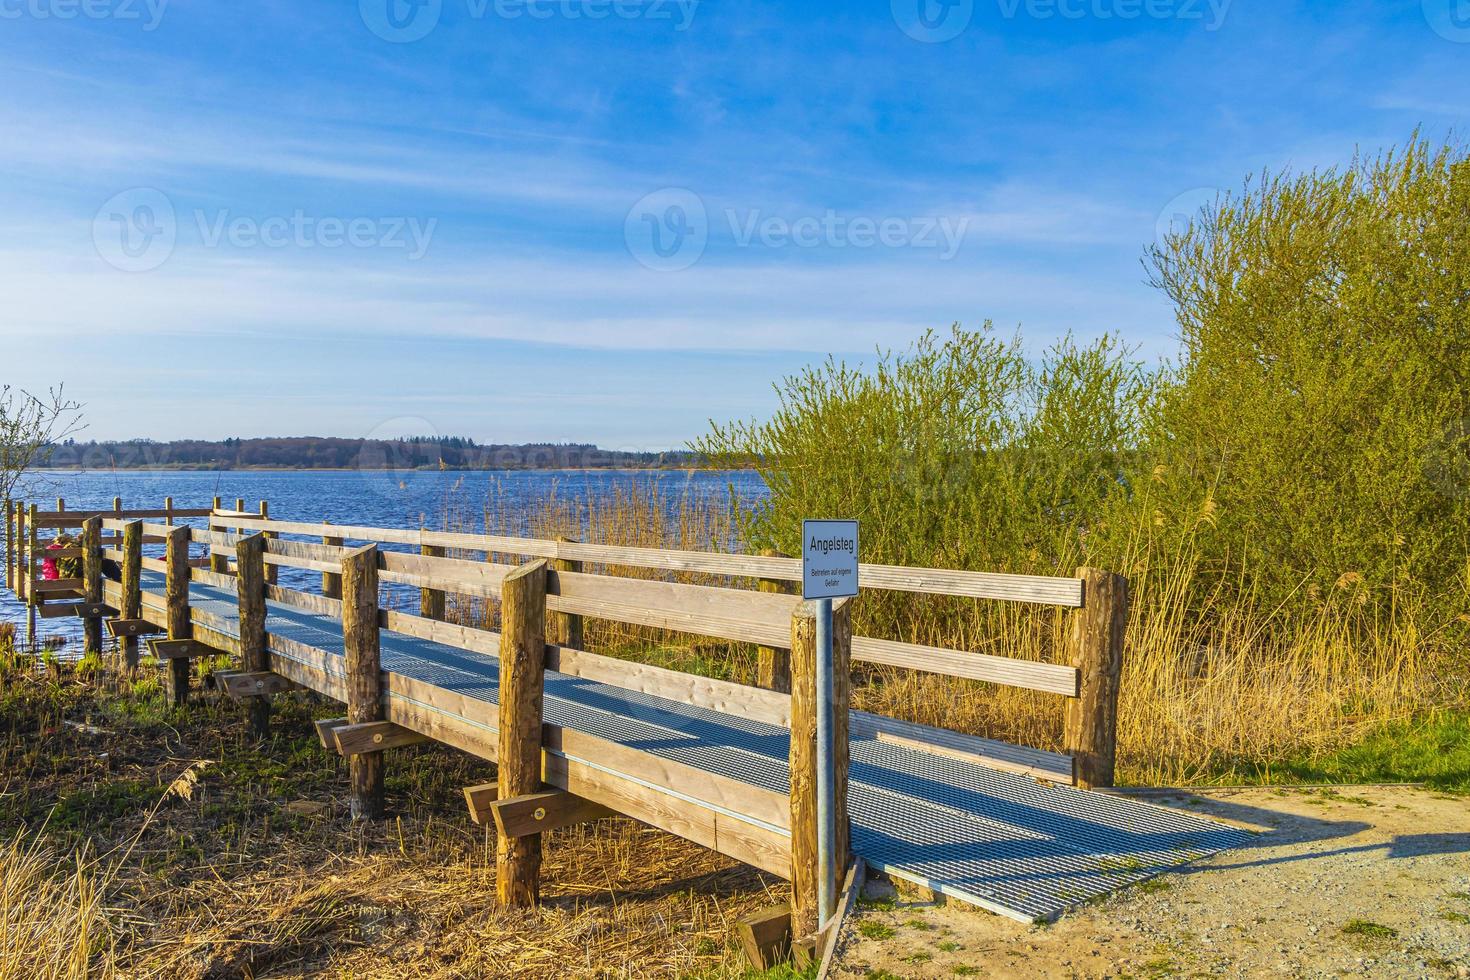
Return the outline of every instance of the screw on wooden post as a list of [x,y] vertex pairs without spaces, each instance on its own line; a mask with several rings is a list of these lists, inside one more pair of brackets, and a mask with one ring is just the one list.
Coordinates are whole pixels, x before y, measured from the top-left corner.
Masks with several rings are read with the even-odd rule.
[[[791,693],[791,657],[788,651],[760,645],[758,651],[756,687],[784,693]],[[763,578],[757,582],[760,593],[789,594],[793,592],[795,584],[791,582]],[[788,556],[773,550],[764,550],[760,556],[784,558]]]
[[[188,561],[191,532],[188,526],[170,528],[165,540],[165,559],[166,571],[165,594],[167,639],[175,640],[192,638],[192,626],[189,605],[189,586],[190,572]],[[169,660],[167,684],[170,703],[183,706],[187,701],[190,681],[190,660],[180,657]]]
[[[263,534],[257,533],[239,539],[236,544],[238,617],[242,669],[247,672],[265,672],[270,669],[265,624],[266,617],[265,540]],[[262,739],[269,735],[270,703],[266,696],[246,698],[250,732],[253,738]]]
[[[265,569],[265,581],[271,585],[277,584],[278,569],[274,564],[266,564]],[[259,514],[262,521],[269,521],[269,508],[268,501],[262,499],[259,503]],[[265,539],[276,539],[278,535],[271,531],[264,531]]]
[[[348,713],[348,723],[356,725],[383,720],[378,613],[378,554],[376,545],[368,545],[348,553],[342,560],[342,610]],[[353,820],[374,820],[382,817],[384,806],[383,752],[367,752],[349,757],[350,809]]]
[[1128,584],[1125,576],[1084,566],[1076,572],[1083,583],[1083,606],[1071,612],[1070,632],[1071,664],[1079,670],[1079,693],[1067,703],[1064,738],[1066,751],[1073,755],[1077,785],[1083,788],[1114,786],[1117,730],[1117,713],[1124,640],[1128,616]]
[[[443,621],[446,615],[446,594],[444,590],[424,587],[420,591],[420,615],[425,618]],[[431,557],[443,557],[445,553],[445,548],[432,545],[421,545],[421,555]]]
[[[122,536],[122,548],[123,556],[121,576],[121,588],[122,596],[119,614],[122,619],[138,619],[142,617],[141,588],[143,526],[142,521],[130,521],[124,525]],[[123,656],[125,669],[131,673],[139,666],[139,640],[135,635],[122,638]]]
[[[101,541],[102,521],[101,516],[93,516],[83,521],[80,538],[80,546],[82,551],[83,591],[85,601],[89,604],[100,604],[103,598]],[[101,656],[103,626],[102,617],[89,615],[83,620],[84,634],[84,654]]]
[[[342,595],[342,578],[340,573],[336,572],[323,571],[321,584],[323,595],[329,598],[341,599]],[[344,543],[344,538],[333,536],[325,536],[321,539],[324,545],[334,547],[342,547]]]
[[[551,613],[548,625],[548,639],[555,644],[577,650],[584,650],[584,636],[583,619],[581,615],[557,611]],[[580,573],[584,569],[581,560],[557,558],[552,565],[556,572]],[[572,539],[561,537],[557,539],[557,545],[573,543]]]
[[[794,610],[791,627],[791,732],[789,758],[792,846],[792,936],[797,940],[810,938],[821,930],[818,902],[818,839],[816,731],[817,719],[816,664],[816,603],[807,600]],[[835,599],[832,612],[833,698],[833,764],[836,775],[833,801],[837,832],[833,845],[840,877],[847,864],[850,842],[848,814],[849,720],[851,641],[851,600]]]
[[[501,588],[501,617],[497,781],[499,799],[504,800],[536,792],[541,787],[543,695],[546,638],[545,621],[547,562],[539,558],[522,565],[503,580]],[[540,834],[512,838],[498,833],[497,868],[497,899],[501,907],[526,907],[538,904],[542,847]]]

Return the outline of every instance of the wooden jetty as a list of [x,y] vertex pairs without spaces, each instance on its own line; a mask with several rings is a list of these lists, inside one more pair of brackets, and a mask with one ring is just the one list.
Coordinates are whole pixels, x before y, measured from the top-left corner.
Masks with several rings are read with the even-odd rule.
[[[176,703],[188,699],[192,659],[228,656],[239,668],[213,674],[217,687],[240,701],[256,734],[268,732],[270,697],[299,686],[344,703],[344,716],[318,724],[322,743],[349,759],[352,815],[365,820],[382,816],[385,752],[430,739],[497,763],[497,782],[464,789],[471,819],[496,827],[498,900],[511,907],[538,901],[542,833],[613,813],[629,816],[792,881],[791,906],[742,923],[747,950],[762,964],[783,948],[810,956],[832,924],[817,921],[813,608],[792,593],[801,562],[791,558],[598,545],[571,541],[281,520],[215,499],[209,507],[85,511],[6,503],[6,582],[37,616],[82,616],[87,652],[100,652],[104,623],[133,667],[144,637]],[[1242,841],[1241,832],[1197,817],[1094,790],[1112,785],[1127,580],[1093,568],[1060,578],[863,564],[862,588],[1063,607],[1069,618],[1067,663],[1041,663],[852,634],[848,604],[835,609],[839,837],[851,860],[848,889],[861,885],[860,865],[1023,921],[1045,919],[1100,894]],[[847,708],[847,682],[853,660],[1054,694],[1065,713],[1066,752],[1059,753],[913,724]],[[599,655],[583,648],[587,617],[758,646],[760,688]],[[498,631],[445,622],[448,595],[499,603]],[[44,556],[81,559],[81,576],[44,582],[37,570]],[[382,605],[385,584],[419,591],[418,615]],[[306,571],[319,589],[280,585],[279,568]],[[62,528],[80,531],[75,545],[47,550]],[[674,581],[694,573],[719,585]]]

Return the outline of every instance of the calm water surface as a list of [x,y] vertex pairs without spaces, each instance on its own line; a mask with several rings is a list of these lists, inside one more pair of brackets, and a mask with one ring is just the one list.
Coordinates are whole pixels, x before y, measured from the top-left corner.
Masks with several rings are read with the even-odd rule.
[[[733,494],[748,503],[765,499],[768,490],[758,475],[747,471],[500,471],[480,472],[400,471],[239,471],[217,472],[90,471],[37,473],[16,494],[49,510],[58,496],[65,499],[68,510],[111,509],[113,497],[121,497],[125,508],[160,508],[168,495],[179,508],[207,507],[216,495],[230,508],[241,497],[250,511],[267,499],[272,519],[409,528],[445,526],[446,515],[454,515],[455,526],[482,532],[486,513],[516,515],[553,496],[562,499],[608,496],[620,490],[657,490],[659,498],[672,515],[685,502],[700,500],[723,504]],[[80,638],[80,621],[68,618],[39,621],[43,636],[61,636],[73,647]],[[26,608],[0,587],[0,621],[14,622],[23,630]],[[320,586],[319,573],[281,567],[280,584],[299,588]],[[524,526],[495,526],[499,533],[524,533]],[[162,546],[149,546],[149,553],[158,554]],[[180,522],[203,526],[203,520]]]

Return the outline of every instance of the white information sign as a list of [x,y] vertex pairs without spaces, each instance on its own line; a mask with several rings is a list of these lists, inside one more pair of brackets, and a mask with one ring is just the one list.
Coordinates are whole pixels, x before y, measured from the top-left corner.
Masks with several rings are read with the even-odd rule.
[[804,599],[816,599],[857,596],[859,587],[858,577],[859,563],[858,539],[859,527],[856,521],[820,520],[803,520],[803,562],[802,595]]

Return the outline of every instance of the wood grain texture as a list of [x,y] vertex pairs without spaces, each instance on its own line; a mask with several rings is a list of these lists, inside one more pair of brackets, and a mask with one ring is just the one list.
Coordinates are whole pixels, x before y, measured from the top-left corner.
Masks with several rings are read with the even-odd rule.
[[[541,784],[541,771],[547,562],[539,559],[523,565],[505,577],[501,585],[501,631],[497,781],[500,800],[537,793]],[[502,907],[528,907],[539,903],[541,835],[510,837],[497,833],[497,900]]]
[[[166,580],[165,593],[168,639],[181,640],[192,638],[192,626],[188,597],[190,570],[188,563],[190,529],[185,526],[164,529],[166,540],[166,556],[164,560]],[[171,659],[166,677],[169,699],[175,706],[187,703],[190,681],[190,664],[187,658]]]
[[377,721],[360,724],[347,724],[336,728],[333,733],[334,747],[342,756],[351,756],[364,753],[381,752],[391,748],[403,747],[422,743],[428,740],[425,735],[388,721]]
[[[85,603],[94,605],[102,603],[101,536],[101,517],[95,516],[86,519],[82,526],[80,538],[84,587],[82,591]],[[84,654],[101,655],[102,650],[103,628],[101,619],[89,617],[83,622],[84,642]]]
[[[556,611],[550,614],[548,628],[548,640],[552,643],[580,650],[584,644],[583,620],[580,615],[568,612]],[[582,562],[572,559],[559,558],[553,562],[552,567],[558,573],[581,573],[583,569]],[[568,539],[562,538],[557,540],[558,546],[564,543],[571,543]]]
[[[375,545],[368,545],[348,553],[341,565],[343,595],[342,606],[348,721],[355,725],[383,720],[378,614],[378,553]],[[382,817],[384,805],[384,774],[382,753],[356,754],[349,759],[350,807],[353,820],[374,820]]]
[[[757,651],[757,686],[764,689],[789,694],[791,690],[791,668],[789,651],[774,646],[760,645]],[[774,594],[791,594],[795,591],[793,583],[781,579],[761,578],[758,583],[758,591]],[[762,551],[762,558],[783,558],[788,557],[773,550]]]
[[[342,594],[340,567],[322,571],[321,590],[324,597],[332,599],[340,599]],[[342,538],[326,534],[322,539],[323,545],[332,548],[341,548],[344,543]]]
[[1117,710],[1128,609],[1128,581],[1123,575],[1086,567],[1078,569],[1078,577],[1084,584],[1085,605],[1071,614],[1070,637],[1072,664],[1080,674],[1080,695],[1068,703],[1065,717],[1064,744],[1076,762],[1076,783],[1082,788],[1107,787],[1114,785],[1116,749]]
[[[236,540],[236,587],[238,606],[238,624],[242,669],[247,672],[264,672],[269,670],[266,628],[266,585],[264,560],[267,541],[262,534],[258,533]],[[266,697],[254,697],[247,703],[248,725],[253,737],[261,739],[269,735],[271,705]]]
[[511,798],[498,798],[489,808],[499,836],[516,838],[540,834],[578,823],[599,819],[614,815],[607,807],[556,788]]
[[[425,586],[420,589],[420,616],[427,619],[441,621],[445,619],[446,611],[446,594],[444,590]],[[445,550],[439,546],[426,544],[421,546],[421,556],[433,558],[444,558]]]
[[[143,529],[141,521],[128,521],[122,528],[122,540],[120,614],[123,619],[137,619],[142,616],[141,601],[141,586]],[[139,664],[139,644],[136,638],[124,638],[122,644],[124,667],[130,673],[136,670]]]

